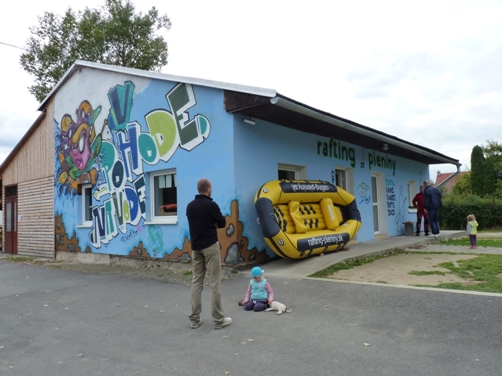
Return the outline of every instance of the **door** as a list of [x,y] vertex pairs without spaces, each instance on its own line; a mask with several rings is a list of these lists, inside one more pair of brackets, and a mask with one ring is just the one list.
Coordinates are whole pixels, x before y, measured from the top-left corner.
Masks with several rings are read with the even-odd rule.
[[373,175],[372,175],[371,179],[372,185],[372,202],[373,216],[374,230],[374,234],[377,235],[381,233],[379,216],[379,193],[377,176]]
[[6,187],[5,190],[6,197],[5,197],[4,220],[4,225],[5,229],[4,233],[5,237],[5,253],[16,254],[18,253],[17,223],[17,187]]

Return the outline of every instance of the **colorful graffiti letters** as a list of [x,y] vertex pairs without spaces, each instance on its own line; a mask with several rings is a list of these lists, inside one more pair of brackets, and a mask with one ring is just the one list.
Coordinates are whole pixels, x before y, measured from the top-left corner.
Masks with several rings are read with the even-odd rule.
[[[117,85],[110,90],[107,95],[110,106],[108,115],[99,134],[95,132],[95,120],[101,112],[101,105],[94,110],[88,100],[82,101],[76,112],[77,123],[66,113],[61,120],[60,143],[57,147],[58,160],[61,165],[61,173],[58,177],[57,184],[65,184],[71,189],[76,189],[78,184],[89,183],[93,185],[92,229],[88,236],[93,247],[100,248],[102,244],[107,244],[120,233],[126,234],[120,239],[125,242],[140,233],[136,230],[147,217],[146,179],[143,170],[144,164],[155,165],[161,161],[168,162],[179,147],[189,151],[199,145],[209,136],[211,128],[209,120],[202,115],[197,114],[191,118],[188,111],[197,104],[192,85],[181,83],[174,86],[165,96],[171,112],[164,109],[153,109],[145,115],[146,128],[137,121],[131,121],[135,84],[127,80],[123,86]],[[152,226],[149,230],[150,245],[155,253],[163,252],[162,227]]]
[[187,110],[195,105],[196,103],[192,85],[186,84],[179,84],[169,92],[166,96],[174,115],[179,137],[181,147],[189,151],[202,142],[204,138],[207,138],[210,129],[208,119],[201,115],[197,115],[190,121]]
[[129,122],[132,105],[132,100],[135,86],[132,82],[128,81],[122,86],[118,85],[111,89],[108,95],[110,105],[110,109],[108,117],[108,123],[112,130],[116,131],[125,129],[126,126]]

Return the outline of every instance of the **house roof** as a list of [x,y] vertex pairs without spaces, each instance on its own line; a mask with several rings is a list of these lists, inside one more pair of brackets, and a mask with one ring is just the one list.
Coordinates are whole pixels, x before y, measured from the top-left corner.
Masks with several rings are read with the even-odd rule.
[[[136,69],[77,60],[42,102],[38,110],[44,111],[51,98],[69,79],[74,73],[86,68],[102,70],[155,79],[177,82],[216,88],[224,90],[224,106],[227,112],[274,123],[289,128],[312,134],[336,139],[374,150],[382,150],[385,154],[393,155],[428,164],[453,164],[460,168],[459,161],[431,149],[404,140],[391,135],[340,117],[304,104],[277,93],[276,90],[173,75]],[[10,155],[0,167],[0,172],[9,159]],[[17,149],[18,145],[11,154]]]
[[463,175],[469,173],[469,171],[456,172],[452,173],[440,173],[439,170],[437,176],[436,180],[435,185],[438,188],[443,187],[445,192],[450,192],[452,188],[455,184],[461,177]]
[[245,93],[225,91],[225,107],[227,112],[239,114],[244,116],[263,120],[301,131],[352,143],[373,150],[380,150],[387,154],[394,155],[428,164],[453,164],[460,168],[459,161],[428,148],[415,144],[344,118],[311,107],[286,97],[278,93],[272,98]]
[[[24,135],[7,157],[0,165],[0,181],[1,183],[1,178],[3,171],[10,162],[15,156],[17,152],[18,152],[31,136],[33,134],[33,130],[38,127],[41,123],[45,116],[45,112],[42,112],[37,118]],[[1,195],[1,190],[0,193]]]
[[443,183],[448,179],[454,175],[456,173],[442,173],[438,171],[437,178],[436,176],[435,186],[441,185]]

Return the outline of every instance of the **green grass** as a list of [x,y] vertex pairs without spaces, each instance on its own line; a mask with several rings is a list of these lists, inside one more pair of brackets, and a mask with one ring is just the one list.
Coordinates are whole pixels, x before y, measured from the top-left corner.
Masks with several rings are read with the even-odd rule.
[[444,272],[438,271],[412,271],[407,274],[419,276],[432,275],[439,275],[444,276],[445,274]]
[[[502,248],[502,239],[486,239],[480,238],[478,235],[477,239],[477,243],[476,241],[478,247],[489,247]],[[469,238],[463,237],[465,238],[455,239],[449,239],[446,241],[442,241],[439,243],[445,245],[464,246],[470,246]]]
[[[415,275],[442,275],[453,274],[465,280],[466,284],[458,283],[442,283],[433,286],[429,285],[415,285],[419,286],[449,289],[471,291],[502,293],[502,255],[495,255],[468,253],[476,256],[466,260],[459,260],[454,263],[450,262],[440,263],[438,267],[449,270],[449,272],[437,271],[413,271],[408,274]],[[458,254],[450,252],[406,252],[402,250],[395,250],[388,254],[355,259],[332,265],[309,276],[311,277],[328,278],[338,271],[348,269],[367,264],[379,259],[395,255],[416,253],[427,254]],[[378,283],[386,283],[384,280]]]
[[457,266],[450,262],[440,264],[439,267],[447,269],[459,277],[467,280],[473,282],[473,284],[465,285],[458,283],[443,283],[434,287],[461,290],[502,293],[502,255],[488,255],[484,254],[467,260],[457,260]]
[[378,255],[370,256],[362,258],[358,258],[335,264],[328,267],[309,276],[309,277],[320,278],[326,278],[330,276],[336,272],[340,270],[344,270],[349,269],[366,264],[370,263],[376,260],[387,257],[405,253],[402,249],[397,249],[393,251],[383,255]]
[[11,262],[33,262],[34,260],[34,258],[33,257],[19,256],[9,256],[11,257],[7,257],[7,261],[8,260]]

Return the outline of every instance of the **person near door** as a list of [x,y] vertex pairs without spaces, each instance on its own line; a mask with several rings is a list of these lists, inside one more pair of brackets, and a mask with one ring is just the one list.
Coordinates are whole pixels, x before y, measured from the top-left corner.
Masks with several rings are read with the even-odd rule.
[[424,222],[424,235],[427,236],[429,235],[429,216],[428,212],[424,207],[424,185],[420,185],[420,191],[415,196],[412,201],[413,207],[417,209],[417,214],[416,231],[415,235],[420,236],[422,217]]
[[424,208],[428,211],[429,217],[429,222],[431,229],[432,235],[428,236],[439,237],[440,235],[440,230],[438,218],[438,210],[442,205],[442,193],[435,187],[431,185],[428,180],[425,180],[423,186],[424,184]]

